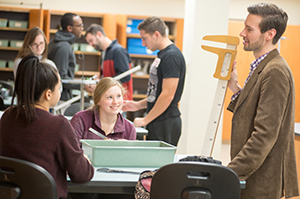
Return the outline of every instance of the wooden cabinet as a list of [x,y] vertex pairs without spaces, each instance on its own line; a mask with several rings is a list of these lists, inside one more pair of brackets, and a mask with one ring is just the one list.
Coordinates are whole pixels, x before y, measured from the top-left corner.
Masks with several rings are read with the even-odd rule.
[[[134,100],[138,100],[146,98],[147,87],[149,76],[149,69],[152,63],[156,56],[157,55],[151,55],[135,53],[134,54],[129,52],[131,57],[133,66],[142,65],[142,70],[132,75],[133,79],[133,96]],[[140,39],[139,32],[133,31],[136,33],[128,33],[127,28],[130,21],[135,20],[144,20],[149,16],[144,16],[122,15],[117,15],[117,38],[119,43],[128,50],[128,40],[133,38]],[[184,20],[179,18],[163,18],[163,19],[168,27],[169,31],[169,37],[180,50],[182,50],[183,30],[183,26]]]
[[[30,9],[10,7],[6,7],[0,6],[0,19],[7,20],[7,24],[3,25],[0,28],[0,59],[2,63],[6,62],[0,69],[0,80],[8,80],[13,81],[13,62],[16,57],[21,46],[20,45],[14,46],[15,41],[22,41],[24,38],[28,30],[33,27],[38,26],[43,27],[43,10],[39,9]],[[9,27],[9,21],[17,21],[17,23],[22,22],[28,22],[24,28],[20,25],[15,25],[18,27]]]
[[[94,52],[88,52],[84,50],[80,49],[80,46],[84,45],[88,45],[84,38],[85,32],[83,30],[83,36],[75,41],[75,43],[79,48],[74,48],[74,52],[76,56],[76,61],[79,66],[78,68],[79,70],[75,72],[75,77],[81,77],[84,68],[84,77],[90,77],[96,74],[98,74],[99,70],[100,63],[101,57],[101,53],[96,51]],[[104,29],[109,37],[113,39],[116,38],[116,19],[115,15],[109,14],[90,13],[80,12],[73,12],[79,15],[82,19],[84,26],[84,30],[88,28],[92,24],[96,23],[101,25]],[[60,21],[62,16],[66,13],[71,11],[51,10],[47,10],[45,13],[45,27],[44,31],[49,41],[53,38],[55,34],[60,27]]]

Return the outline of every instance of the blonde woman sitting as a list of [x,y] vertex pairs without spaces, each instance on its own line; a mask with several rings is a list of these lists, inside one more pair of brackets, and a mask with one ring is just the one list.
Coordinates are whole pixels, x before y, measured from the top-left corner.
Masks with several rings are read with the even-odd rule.
[[132,123],[126,120],[120,113],[123,103],[124,89],[121,84],[117,81],[110,77],[105,77],[99,81],[95,89],[93,98],[94,100],[94,106],[90,109],[85,110],[81,111],[74,115],[71,121],[70,121],[76,132],[78,140],[83,139],[104,139],[99,136],[89,131],[90,127],[107,137],[107,138],[117,140],[117,139],[136,140],[136,132],[135,128]]

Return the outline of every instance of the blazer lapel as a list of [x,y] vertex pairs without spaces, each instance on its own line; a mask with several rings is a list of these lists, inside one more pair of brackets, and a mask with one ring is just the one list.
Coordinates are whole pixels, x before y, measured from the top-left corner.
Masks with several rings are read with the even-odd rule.
[[265,67],[270,60],[279,55],[279,53],[277,49],[274,49],[262,60],[254,71],[250,78],[243,89],[239,95],[237,103],[234,109],[234,113],[245,100],[256,83],[258,79],[259,75]]

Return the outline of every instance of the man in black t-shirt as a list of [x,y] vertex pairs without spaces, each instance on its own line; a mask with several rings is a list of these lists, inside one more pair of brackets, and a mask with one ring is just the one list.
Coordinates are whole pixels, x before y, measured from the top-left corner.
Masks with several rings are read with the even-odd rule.
[[159,50],[158,56],[151,65],[148,87],[147,98],[139,101],[127,101],[123,106],[123,111],[136,111],[147,107],[147,115],[143,118],[135,118],[134,123],[135,127],[146,126],[149,132],[147,139],[152,140],[160,140],[165,141],[173,145],[177,146],[181,133],[181,123],[180,112],[178,108],[178,103],[181,97],[184,85],[186,69],[184,57],[181,52],[172,42],[168,37],[166,33],[167,27],[162,19],[158,17],[149,17],[139,24],[138,27],[143,44],[145,46],[152,51]]

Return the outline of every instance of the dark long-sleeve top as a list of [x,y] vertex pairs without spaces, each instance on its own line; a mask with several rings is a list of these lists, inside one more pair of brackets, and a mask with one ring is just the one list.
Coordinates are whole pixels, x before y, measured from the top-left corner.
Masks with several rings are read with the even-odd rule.
[[[66,31],[60,30],[59,30],[55,33],[55,37],[50,41],[48,48],[48,58],[54,62],[57,67],[57,68],[62,79],[66,80],[70,79],[74,79],[75,71],[76,59],[75,55],[73,51],[72,44],[75,42],[76,38],[74,34]],[[72,98],[72,94],[71,89],[75,89],[79,90],[80,89],[80,85],[79,84],[75,84],[63,83],[63,91],[61,95],[61,100],[68,100]]]
[[134,125],[128,121],[119,113],[117,117],[118,117],[112,133],[110,133],[106,135],[104,131],[101,126],[99,113],[98,109],[94,108],[93,109],[89,109],[82,111],[79,112],[74,115],[70,122],[73,127],[74,127],[77,137],[78,141],[81,139],[103,139],[88,130],[90,127],[109,138],[115,140],[120,139],[135,140],[136,138],[136,131]]
[[[102,73],[103,77],[113,77],[119,75],[128,70],[131,69],[131,59],[126,49],[120,45],[117,41],[118,40],[113,40],[109,47],[106,49],[102,67],[103,69]],[[133,88],[133,81],[131,75],[128,75],[119,81],[123,84],[122,85],[127,91],[124,96],[124,99],[128,100],[132,100]]]
[[79,183],[84,183],[89,181],[92,179],[94,172],[94,168],[83,155],[83,151],[80,147],[73,129],[67,119],[60,115],[55,116],[48,112],[40,109],[36,109],[37,117],[34,121],[26,125],[23,114],[16,118],[16,109],[12,109],[11,111],[7,110],[3,115],[0,121],[0,155],[29,161],[39,165],[47,170],[55,180],[57,187],[58,198],[67,198],[67,182],[66,178],[67,172],[72,182]]

